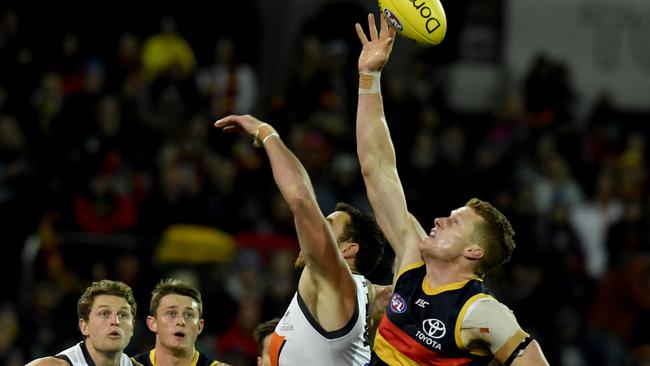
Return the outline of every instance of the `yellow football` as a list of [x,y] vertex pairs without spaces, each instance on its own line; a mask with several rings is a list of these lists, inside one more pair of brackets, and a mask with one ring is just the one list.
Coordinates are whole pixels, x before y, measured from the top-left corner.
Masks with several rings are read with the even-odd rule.
[[379,6],[382,13],[385,18],[397,30],[399,34],[421,46],[433,46],[438,44],[443,40],[446,33],[447,23],[444,9],[439,0],[378,0]]

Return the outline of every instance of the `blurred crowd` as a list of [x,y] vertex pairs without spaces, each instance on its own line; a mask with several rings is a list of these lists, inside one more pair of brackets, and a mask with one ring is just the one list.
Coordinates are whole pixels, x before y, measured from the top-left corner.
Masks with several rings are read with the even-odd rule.
[[[80,340],[75,311],[77,298],[90,281],[108,278],[124,281],[134,289],[141,319],[145,319],[151,289],[161,277],[175,276],[197,285],[203,292],[206,326],[196,348],[232,365],[254,365],[257,348],[251,332],[259,322],[281,316],[296,288],[293,264],[297,251],[291,214],[273,183],[266,157],[254,148],[250,138],[215,131],[211,122],[224,115],[251,113],[271,122],[309,171],[322,211],[328,214],[339,200],[368,209],[355,151],[354,126],[357,81],[355,40],[328,37],[304,31],[287,60],[291,65],[286,91],[273,95],[260,88],[259,65],[241,55],[241,44],[231,37],[216,37],[208,47],[191,43],[174,17],[161,17],[155,28],[133,33],[118,26],[101,52],[89,52],[81,32],[62,29],[46,43],[36,40],[23,12],[0,12],[0,220],[2,224],[0,276],[6,285],[0,299],[0,364],[21,365],[34,358],[54,354]],[[410,210],[425,226],[475,196],[492,202],[512,220],[518,245],[512,260],[487,281],[495,296],[515,311],[523,328],[533,332],[552,365],[650,365],[650,193],[648,188],[650,113],[619,110],[606,92],[585,116],[574,113],[578,96],[571,87],[571,71],[561,62],[541,55],[531,64],[525,79],[513,90],[504,90],[489,111],[469,113],[451,108],[446,100],[444,67],[427,61],[430,50],[421,50],[403,71],[386,69],[381,90]],[[154,339],[141,320],[126,353],[133,354],[150,349]],[[392,275],[384,268],[372,279],[385,283]]]

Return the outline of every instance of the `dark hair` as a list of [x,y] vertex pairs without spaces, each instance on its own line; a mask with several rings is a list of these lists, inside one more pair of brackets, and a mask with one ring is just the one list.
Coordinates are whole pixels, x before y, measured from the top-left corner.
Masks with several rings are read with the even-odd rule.
[[350,241],[359,244],[359,249],[356,256],[355,265],[358,272],[366,276],[374,269],[380,260],[384,250],[386,240],[373,215],[362,211],[346,203],[338,202],[334,210],[346,212],[351,218],[350,222],[345,226],[343,232],[337,240],[339,242]]
[[90,313],[96,297],[103,295],[117,296],[125,299],[130,306],[133,322],[135,322],[136,317],[137,305],[132,292],[131,288],[127,285],[119,281],[106,280],[102,280],[98,282],[94,282],[88,287],[85,290],[78,301],[77,306],[77,313],[79,318],[88,321]]
[[482,277],[498,266],[509,260],[516,245],[514,239],[515,232],[507,218],[497,209],[489,203],[476,198],[472,198],[464,205],[473,209],[483,220],[475,225],[472,235],[472,239],[477,241],[479,245],[483,246],[485,252],[476,269],[476,274]]
[[161,299],[165,296],[171,294],[175,294],[183,296],[187,296],[197,301],[198,305],[199,316],[202,317],[202,301],[200,292],[195,288],[177,279],[162,279],[151,292],[150,309],[149,308],[150,315],[155,317],[157,308],[160,304]]
[[279,318],[275,318],[259,324],[255,329],[253,333],[253,337],[254,337],[257,343],[258,349],[258,355],[262,356],[263,342],[265,337],[274,332],[275,329],[280,320]]

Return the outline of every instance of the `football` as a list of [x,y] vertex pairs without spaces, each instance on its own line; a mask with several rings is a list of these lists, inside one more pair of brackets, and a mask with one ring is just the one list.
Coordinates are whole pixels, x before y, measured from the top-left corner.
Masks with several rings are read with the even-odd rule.
[[388,22],[397,30],[399,34],[421,46],[434,46],[438,44],[443,40],[446,33],[447,23],[444,9],[439,0],[380,0],[378,1],[381,12]]

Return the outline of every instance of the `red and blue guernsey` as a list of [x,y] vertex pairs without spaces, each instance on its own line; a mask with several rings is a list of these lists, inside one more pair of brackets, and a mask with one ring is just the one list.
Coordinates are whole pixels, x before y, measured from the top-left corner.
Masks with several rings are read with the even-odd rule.
[[478,365],[487,365],[493,358],[488,349],[474,348],[470,350],[461,341],[461,325],[468,307],[477,300],[488,296],[488,290],[480,279],[475,279],[453,283],[437,288],[431,288],[425,279],[426,269],[424,262],[417,262],[403,269],[399,275],[391,301],[378,327],[372,354],[371,365],[439,365],[443,366]]

